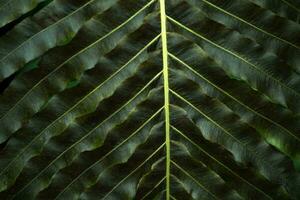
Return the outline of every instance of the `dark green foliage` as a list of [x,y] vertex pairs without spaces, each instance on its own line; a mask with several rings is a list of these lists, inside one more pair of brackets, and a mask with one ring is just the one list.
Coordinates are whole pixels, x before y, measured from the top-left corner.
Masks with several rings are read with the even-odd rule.
[[[0,199],[41,200],[53,199],[88,200],[100,199],[121,200],[130,199],[227,200],[300,199],[300,2],[291,0],[164,0],[80,0],[0,0]],[[161,3],[165,3],[167,32],[161,31]],[[167,37],[167,48],[163,46],[162,35]],[[169,96],[169,102],[165,102],[166,96],[165,90]],[[166,124],[166,116],[170,117],[170,122]],[[170,164],[170,174],[165,164]],[[168,65],[162,66],[167,57]]]

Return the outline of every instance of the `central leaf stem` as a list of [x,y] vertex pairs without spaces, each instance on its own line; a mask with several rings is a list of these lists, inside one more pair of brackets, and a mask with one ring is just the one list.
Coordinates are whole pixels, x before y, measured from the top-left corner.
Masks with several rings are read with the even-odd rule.
[[160,6],[161,26],[162,47],[163,68],[164,88],[164,101],[165,121],[165,134],[166,154],[166,199],[169,200],[170,198],[170,123],[169,102],[169,92],[168,71],[168,59],[167,38],[166,19],[165,4],[165,0],[160,0]]

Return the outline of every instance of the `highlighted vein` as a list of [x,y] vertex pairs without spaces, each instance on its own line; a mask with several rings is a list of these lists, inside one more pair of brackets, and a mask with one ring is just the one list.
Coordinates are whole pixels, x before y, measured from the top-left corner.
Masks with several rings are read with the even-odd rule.
[[165,135],[166,153],[166,199],[169,200],[170,198],[170,128],[169,107],[169,93],[168,72],[168,60],[167,39],[166,21],[165,4],[165,0],[160,0],[160,6],[161,26],[162,50],[163,66],[164,89],[164,100],[165,120],[165,131],[166,137]]

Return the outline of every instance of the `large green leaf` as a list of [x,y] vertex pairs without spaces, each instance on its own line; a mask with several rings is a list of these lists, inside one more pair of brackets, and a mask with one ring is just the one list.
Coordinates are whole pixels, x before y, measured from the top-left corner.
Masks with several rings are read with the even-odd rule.
[[243,199],[300,199],[300,23],[300,3],[290,0],[78,0],[46,0],[32,1],[0,0],[0,78],[1,84],[0,109],[0,199],[71,199],[139,199],[176,199],[180,200]]

